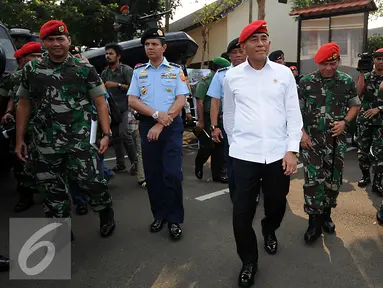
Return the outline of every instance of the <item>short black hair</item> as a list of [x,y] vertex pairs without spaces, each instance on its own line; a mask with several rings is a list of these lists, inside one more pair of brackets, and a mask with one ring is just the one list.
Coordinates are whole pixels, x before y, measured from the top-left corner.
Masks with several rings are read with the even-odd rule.
[[105,51],[109,49],[110,49],[114,50],[117,55],[120,56],[121,56],[123,51],[122,47],[118,44],[116,43],[110,43],[106,45],[105,46]]
[[230,61],[230,59],[228,53],[225,52],[221,54],[221,57],[229,61]]

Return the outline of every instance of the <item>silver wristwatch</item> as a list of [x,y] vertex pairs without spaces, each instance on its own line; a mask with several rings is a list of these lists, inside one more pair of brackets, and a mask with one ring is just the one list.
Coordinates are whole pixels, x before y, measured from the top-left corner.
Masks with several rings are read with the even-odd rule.
[[157,112],[153,113],[152,118],[156,120],[158,119],[159,115],[159,111],[155,111]]

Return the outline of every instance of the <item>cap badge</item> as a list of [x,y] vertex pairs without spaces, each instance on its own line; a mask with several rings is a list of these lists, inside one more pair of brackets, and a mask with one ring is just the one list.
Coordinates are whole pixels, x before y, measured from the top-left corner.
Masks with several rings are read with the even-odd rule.
[[158,35],[160,36],[164,36],[162,30],[158,29],[157,32]]

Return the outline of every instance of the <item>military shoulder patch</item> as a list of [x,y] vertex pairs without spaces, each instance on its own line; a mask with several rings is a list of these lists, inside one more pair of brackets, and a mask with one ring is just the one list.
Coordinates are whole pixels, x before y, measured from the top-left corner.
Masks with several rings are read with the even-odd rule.
[[225,68],[221,68],[216,71],[219,72],[225,71],[229,69],[229,67],[223,67]]
[[142,63],[144,64],[138,64],[133,68],[136,69],[142,67],[146,65],[146,63]]
[[180,68],[182,68],[181,65],[171,62],[169,62],[169,65],[174,66]]

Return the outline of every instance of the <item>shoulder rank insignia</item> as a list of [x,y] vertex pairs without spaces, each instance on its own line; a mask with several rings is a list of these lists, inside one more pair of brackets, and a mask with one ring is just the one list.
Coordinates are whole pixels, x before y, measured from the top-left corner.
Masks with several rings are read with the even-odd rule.
[[169,62],[169,65],[174,66],[180,68],[182,68],[181,65],[171,62]]
[[216,71],[219,72],[225,71],[229,69],[229,67],[224,67],[226,68],[221,68]]
[[142,67],[146,65],[146,63],[142,64],[138,63],[140,64],[138,64],[133,68],[136,69]]

